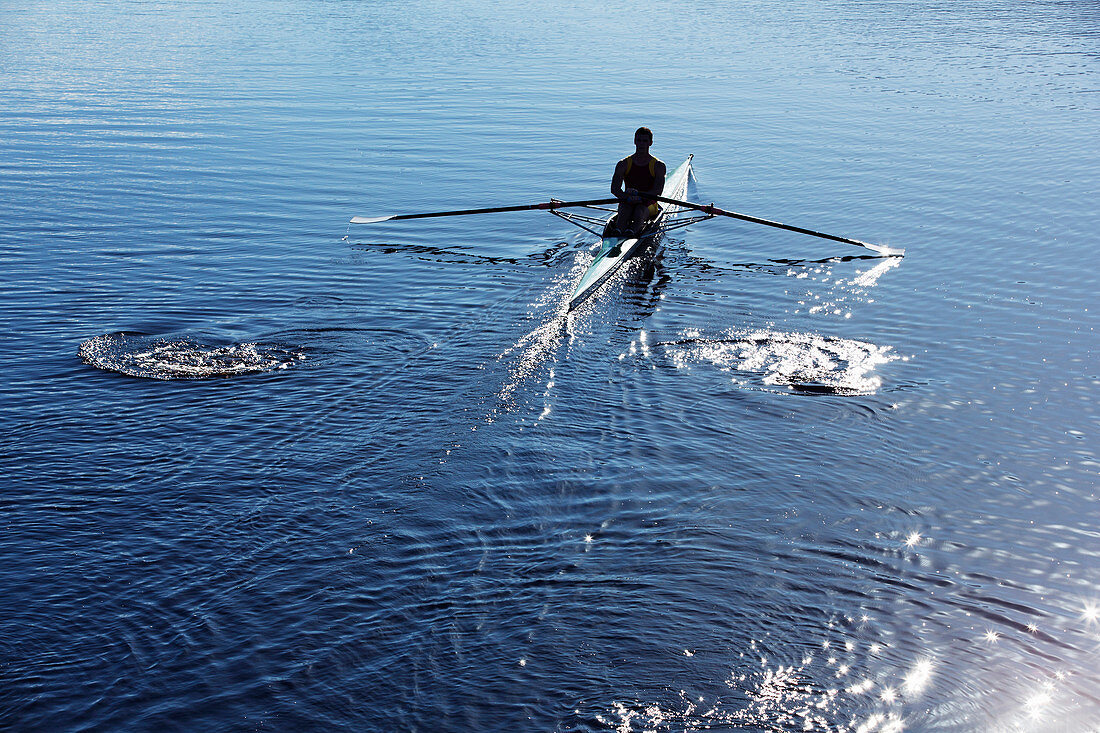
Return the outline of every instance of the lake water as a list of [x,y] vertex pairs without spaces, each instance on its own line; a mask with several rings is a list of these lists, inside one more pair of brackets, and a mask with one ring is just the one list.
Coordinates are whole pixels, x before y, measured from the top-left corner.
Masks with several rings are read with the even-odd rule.
[[[0,5],[0,321],[4,375],[0,390],[0,727],[13,730],[1084,731],[1100,729],[1100,566],[1097,249],[1100,213],[1100,3],[1089,1],[794,0],[696,3],[310,2],[12,1]],[[565,305],[597,238],[543,212],[348,226],[350,217],[602,197],[639,124],[655,130],[654,153],[673,166],[695,154],[693,200],[906,250],[904,259],[734,220],[711,220],[672,232],[570,315]]]

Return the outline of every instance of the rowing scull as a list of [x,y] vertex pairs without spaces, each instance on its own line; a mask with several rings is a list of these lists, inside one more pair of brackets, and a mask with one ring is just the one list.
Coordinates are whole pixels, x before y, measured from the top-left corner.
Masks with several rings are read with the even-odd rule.
[[[613,217],[600,218],[594,215],[580,214],[567,210],[574,208],[587,208],[614,213],[603,205],[619,203],[617,199],[596,199],[580,201],[562,201],[553,199],[549,202],[523,205],[368,217],[356,216],[350,222],[354,224],[372,224],[399,220],[536,210],[545,210],[601,237],[600,249],[574,288],[568,304],[568,310],[573,310],[595,292],[623,263],[643,246],[652,243],[664,232],[717,216],[723,216],[863,247],[884,256],[904,256],[903,250],[821,232],[722,209],[713,206],[683,201],[692,172],[692,155],[687,158],[666,180],[664,191],[658,196],[642,194],[658,202],[658,213],[638,237],[621,237],[611,226]],[[672,221],[672,216],[682,211],[693,211],[692,216],[678,216]]]
[[[592,294],[630,257],[644,245],[652,242],[666,229],[670,215],[683,209],[674,203],[659,201],[657,216],[647,224],[639,237],[623,237],[609,229],[610,221],[603,231],[599,250],[575,287],[569,301],[568,309],[572,310],[582,303]],[[669,199],[681,199],[685,196],[691,172],[691,155],[666,179],[665,190]]]

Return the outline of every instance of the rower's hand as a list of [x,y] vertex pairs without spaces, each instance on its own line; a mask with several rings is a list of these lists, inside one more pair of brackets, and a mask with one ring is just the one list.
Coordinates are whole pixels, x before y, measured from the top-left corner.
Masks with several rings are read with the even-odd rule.
[[626,189],[626,198],[627,202],[632,204],[639,203],[641,199],[636,189]]

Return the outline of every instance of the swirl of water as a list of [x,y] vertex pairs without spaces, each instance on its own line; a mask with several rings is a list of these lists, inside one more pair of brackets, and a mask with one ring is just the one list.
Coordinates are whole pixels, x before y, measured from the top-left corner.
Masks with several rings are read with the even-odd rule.
[[105,370],[137,377],[167,380],[227,377],[286,369],[306,357],[300,350],[278,345],[255,343],[238,343],[213,346],[185,337],[164,337],[122,333],[112,333],[91,338],[81,344],[78,354],[84,363]]

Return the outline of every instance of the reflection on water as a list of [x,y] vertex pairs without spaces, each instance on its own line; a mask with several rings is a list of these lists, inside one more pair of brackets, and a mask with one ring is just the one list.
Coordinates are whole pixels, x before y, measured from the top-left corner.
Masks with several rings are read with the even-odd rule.
[[131,376],[164,380],[227,377],[286,369],[305,358],[305,354],[300,351],[280,346],[255,343],[246,343],[212,346],[185,338],[157,337],[123,333],[116,333],[95,337],[80,344],[79,355],[83,362],[101,369]]
[[[788,656],[791,646],[769,634],[735,653],[739,664],[721,681],[727,692],[702,694],[680,690],[670,701],[616,701],[594,717],[603,725],[617,731],[668,731],[722,729],[782,731],[830,731],[836,733],[899,733],[904,730],[922,730],[930,726],[972,730],[964,711],[979,706],[990,710],[991,730],[1019,732],[1059,730],[1092,731],[1091,717],[1083,690],[1094,680],[1078,678],[1063,668],[1016,668],[1014,674],[999,677],[978,673],[973,680],[940,679],[941,661],[938,654],[901,649],[891,642],[892,630],[867,613],[830,620],[813,634],[818,640],[796,660],[775,662],[770,655]],[[1001,637],[988,631],[970,640],[969,649],[943,650],[944,657],[986,657],[989,670],[999,666],[995,647]],[[682,655],[693,658],[700,652],[683,649]],[[790,640],[796,648],[804,645],[805,639]],[[910,619],[915,626],[923,625],[921,618]],[[933,696],[940,702],[929,708]]]
[[[880,260],[872,267],[860,271],[850,278],[832,278],[833,262],[821,263],[812,268],[791,268],[786,274],[794,278],[820,284],[825,287],[823,293],[806,292],[800,295],[799,306],[807,309],[810,314],[829,314],[851,319],[853,313],[851,308],[854,303],[875,303],[868,291],[875,286],[883,275],[901,264],[901,258],[891,258]],[[801,307],[793,312],[799,312]]]
[[[783,602],[798,597],[782,594],[746,641],[737,641],[738,624],[723,628],[731,643],[675,650],[693,669],[688,687],[648,698],[616,698],[595,715],[602,725],[620,731],[733,729],[856,733],[911,730],[1095,731],[1100,675],[1094,660],[1100,641],[1096,600],[1051,597],[1042,585],[1024,589],[1008,578],[997,580],[969,567],[974,558],[953,543],[937,542],[914,530],[883,533],[859,541],[794,541],[773,584],[786,589],[820,586],[826,597],[859,596],[842,613]],[[804,572],[817,563],[820,579],[793,570],[797,562],[807,562]],[[872,587],[857,579],[867,570],[877,578]]]

